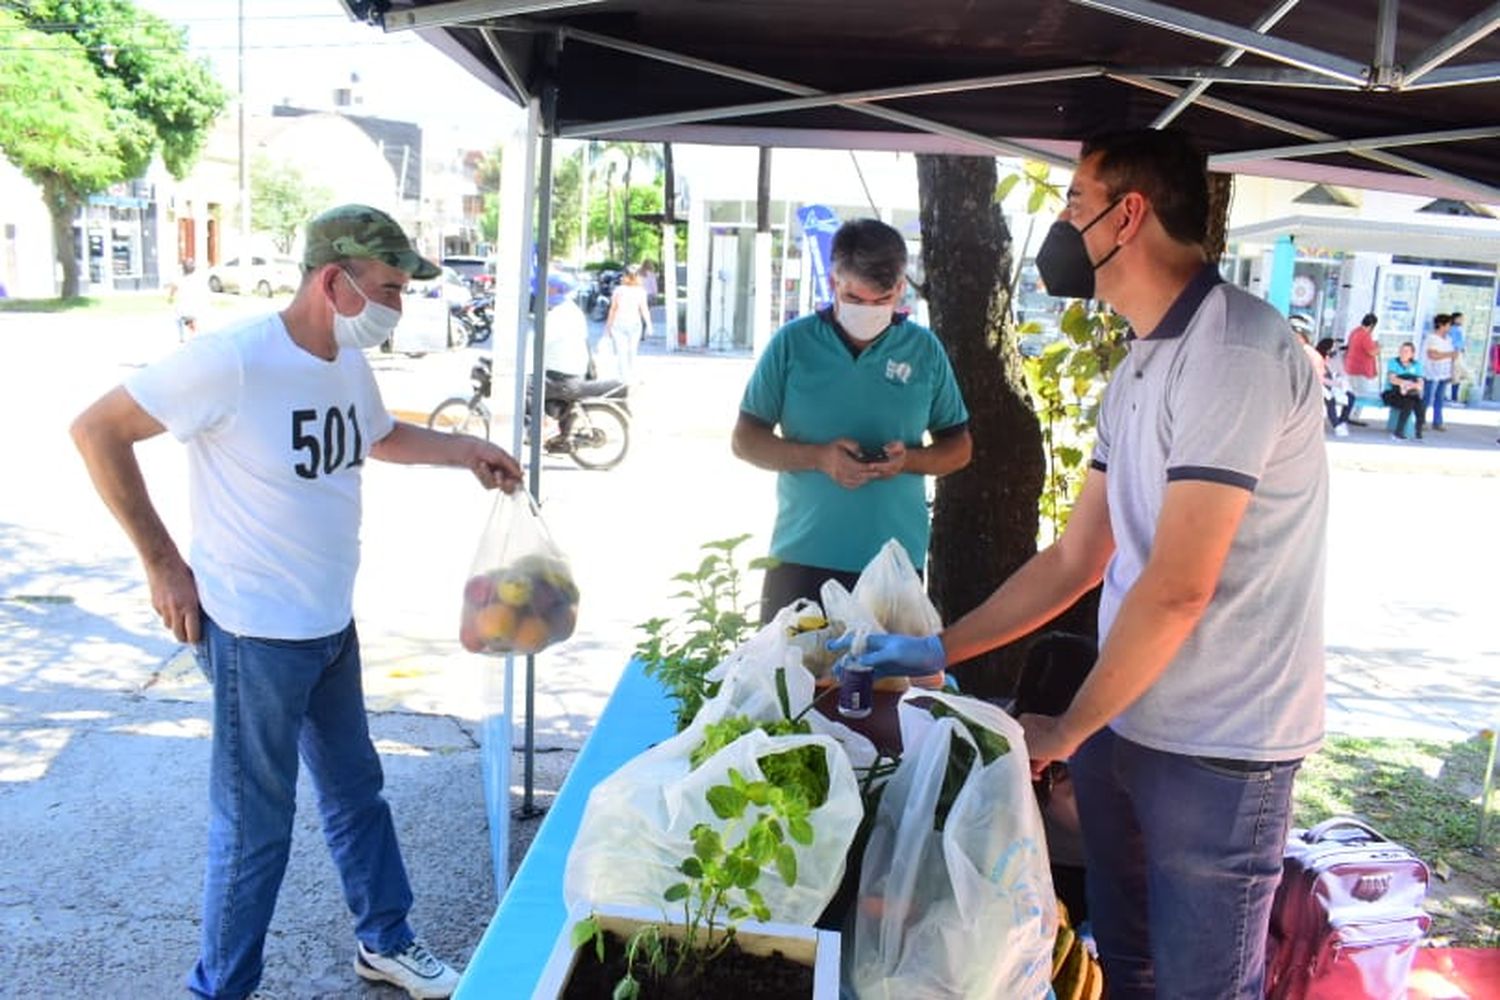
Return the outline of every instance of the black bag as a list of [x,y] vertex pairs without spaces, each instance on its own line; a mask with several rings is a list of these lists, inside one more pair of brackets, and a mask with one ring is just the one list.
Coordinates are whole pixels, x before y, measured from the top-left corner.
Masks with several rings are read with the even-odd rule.
[[1397,389],[1393,387],[1389,387],[1382,392],[1381,397],[1382,402],[1388,407],[1397,408],[1401,406],[1403,397],[1401,392]]
[[1358,820],[1338,816],[1307,830],[1293,830],[1285,849],[1283,876],[1274,899],[1267,953],[1267,997],[1271,1000],[1399,1000],[1406,996],[1406,983],[1417,948],[1431,921],[1421,908],[1429,878],[1427,866],[1408,849],[1390,841]]

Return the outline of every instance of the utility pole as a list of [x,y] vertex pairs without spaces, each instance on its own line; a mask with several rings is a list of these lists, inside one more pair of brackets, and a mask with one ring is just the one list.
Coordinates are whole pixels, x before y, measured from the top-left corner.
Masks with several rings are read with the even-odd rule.
[[581,193],[581,216],[577,246],[577,265],[581,268],[587,261],[587,237],[589,225],[590,205],[590,155],[593,141],[588,139],[582,140],[580,185]]
[[753,310],[751,329],[751,342],[757,358],[768,342],[775,327],[772,314],[775,299],[772,274],[772,235],[769,218],[772,153],[771,147],[761,146],[759,154],[756,219],[753,268],[754,282],[751,299]]

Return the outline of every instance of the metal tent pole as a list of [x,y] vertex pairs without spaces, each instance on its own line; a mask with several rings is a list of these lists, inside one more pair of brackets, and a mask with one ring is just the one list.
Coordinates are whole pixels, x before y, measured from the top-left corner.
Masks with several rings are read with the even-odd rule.
[[[511,765],[514,742],[514,656],[505,656],[502,670],[486,672],[484,683],[485,714],[481,733],[481,763],[494,878],[497,899],[503,897],[508,886]],[[526,224],[532,185],[528,166],[534,165],[538,112],[533,101],[524,134],[524,145],[507,140],[508,166],[503,164],[500,187],[501,229],[497,241],[502,248],[515,248],[516,260],[525,261],[531,257]],[[507,289],[519,289],[516,283],[497,281],[495,316],[520,315],[520,306],[511,312]],[[524,373],[525,323],[517,322],[515,387],[519,398]],[[504,323],[496,323],[489,347],[491,359],[495,357]],[[519,420],[515,422],[510,451],[520,453],[522,432]],[[499,270],[502,274],[511,268],[508,252],[505,268]],[[513,413],[522,412],[518,403]]]
[[[535,191],[536,214],[535,255],[527,264],[535,263],[532,283],[533,323],[534,328],[531,373],[531,435],[529,455],[529,478],[532,495],[540,502],[541,453],[543,433],[544,374],[543,365],[547,315],[547,276],[551,250],[552,152],[556,105],[556,85],[548,81],[542,88],[538,174]],[[520,819],[533,818],[545,811],[534,803],[534,777],[535,737],[534,712],[535,654],[526,656],[525,695],[524,772],[523,801],[517,814]]]

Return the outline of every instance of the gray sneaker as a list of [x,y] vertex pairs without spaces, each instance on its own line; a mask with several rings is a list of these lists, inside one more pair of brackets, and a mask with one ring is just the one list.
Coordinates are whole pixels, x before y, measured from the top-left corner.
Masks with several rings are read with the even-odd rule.
[[422,941],[415,940],[399,952],[389,955],[382,955],[368,949],[358,940],[354,967],[357,974],[366,980],[390,983],[402,988],[415,1000],[443,1000],[451,995],[459,981],[458,973],[433,955]]

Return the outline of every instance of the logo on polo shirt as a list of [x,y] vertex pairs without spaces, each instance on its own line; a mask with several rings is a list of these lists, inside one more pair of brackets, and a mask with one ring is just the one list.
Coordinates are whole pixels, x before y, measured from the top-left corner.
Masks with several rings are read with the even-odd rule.
[[885,376],[888,381],[904,385],[909,383],[912,373],[912,365],[907,362],[899,362],[893,359],[887,361]]

